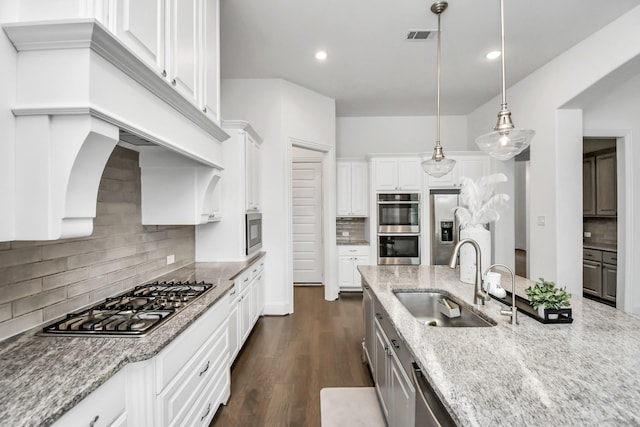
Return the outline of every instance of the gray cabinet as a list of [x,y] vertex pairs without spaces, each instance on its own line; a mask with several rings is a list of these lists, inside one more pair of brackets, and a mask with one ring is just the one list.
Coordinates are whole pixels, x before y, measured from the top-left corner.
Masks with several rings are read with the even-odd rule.
[[616,299],[617,275],[617,253],[592,249],[584,249],[583,256],[583,292],[585,296],[592,296],[615,303]]
[[407,373],[410,358],[409,353],[384,311],[376,300],[371,291],[365,287],[363,296],[366,310],[368,297],[371,301],[372,315],[368,316],[365,310],[365,350],[372,349],[370,364],[376,390],[387,425],[397,427],[413,427],[415,418],[415,404],[416,394],[414,386]]
[[616,152],[606,152],[599,154],[591,155],[583,159],[583,215],[588,216],[596,216],[615,217],[617,214],[617,183],[616,160]]
[[374,349],[373,345],[374,341],[374,317],[373,297],[372,292],[368,285],[363,285],[363,306],[364,328],[364,349],[366,361],[371,367],[373,364]]

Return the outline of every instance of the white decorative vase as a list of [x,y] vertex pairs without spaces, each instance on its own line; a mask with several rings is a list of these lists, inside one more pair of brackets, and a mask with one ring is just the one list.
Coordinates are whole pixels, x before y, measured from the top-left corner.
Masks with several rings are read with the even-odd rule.
[[[460,240],[468,239],[472,239],[478,243],[481,251],[481,271],[483,274],[491,263],[491,233],[481,224],[467,226],[460,231]],[[474,285],[476,273],[476,256],[474,248],[469,244],[465,244],[460,249],[459,267],[460,273],[460,281]]]

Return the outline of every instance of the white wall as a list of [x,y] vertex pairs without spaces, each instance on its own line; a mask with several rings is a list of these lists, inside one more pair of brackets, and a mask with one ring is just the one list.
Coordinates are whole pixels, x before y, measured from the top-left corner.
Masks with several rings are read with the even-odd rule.
[[[628,300],[626,309],[640,314],[640,284],[636,279],[640,273],[640,268],[637,264],[637,260],[640,253],[640,228],[634,220],[640,211],[640,172],[636,169],[640,161],[640,148],[636,146],[640,138],[640,72],[634,78],[609,89],[608,94],[589,104],[583,106],[583,119],[584,131],[586,135],[603,134],[618,136],[623,133],[627,135],[624,148],[626,164],[622,165],[618,164],[618,169],[622,168],[626,175],[624,176],[625,184],[624,188],[618,188],[618,198],[624,197],[627,204],[625,212],[619,212],[618,219],[619,225],[626,217],[626,222],[633,227],[627,227],[626,234],[619,236],[618,250],[625,253],[625,271],[619,270],[619,274],[623,274],[627,278],[625,282]],[[628,218],[629,211],[633,217]]]
[[[267,252],[266,265],[266,314],[285,314],[293,311],[291,249],[289,240],[291,221],[290,203],[291,185],[291,140],[295,139],[335,147],[335,101],[280,79],[224,79],[221,83],[221,98],[223,118],[233,120],[247,120],[263,139],[262,150],[262,181],[263,249]],[[333,236],[333,241],[325,239],[325,245],[335,248],[335,217],[332,223],[325,224]],[[335,176],[334,151],[326,155],[328,166],[334,169],[328,175]],[[326,208],[335,213],[335,194],[331,192],[333,200]],[[329,271],[330,278],[334,273]]]
[[[568,129],[575,129],[575,122],[558,125],[558,120],[575,120],[575,113],[567,117],[556,113],[562,106],[627,62],[640,55],[640,10],[639,6],[581,42],[508,89],[507,98],[516,126],[537,130],[531,146],[529,227],[530,265],[530,276],[556,281],[576,295],[581,295],[582,281],[582,268],[576,257],[569,263],[559,263],[558,253],[581,253],[581,234],[576,235],[574,224],[566,222],[581,216],[581,161],[571,157],[576,150],[566,146],[581,143],[573,134],[569,140],[564,138]],[[470,114],[468,118],[470,139],[487,132],[495,123],[500,101],[497,97]],[[516,52],[507,57],[507,76],[509,62],[518,60]],[[561,179],[566,176],[576,178],[566,182]],[[513,241],[503,241],[502,245],[513,245]],[[545,225],[539,225],[538,219],[544,219]]]
[[[337,158],[349,157],[364,158],[367,154],[396,153],[432,153],[436,138],[436,116],[409,116],[405,117],[337,117]],[[441,120],[441,141],[445,154],[449,151],[464,151],[469,149],[467,138],[467,116],[443,116]],[[477,150],[477,147],[472,147],[471,150]]]

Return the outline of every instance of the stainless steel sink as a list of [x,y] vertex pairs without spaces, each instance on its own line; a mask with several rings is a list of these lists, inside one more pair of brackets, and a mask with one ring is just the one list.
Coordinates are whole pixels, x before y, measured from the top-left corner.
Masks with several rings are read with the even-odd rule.
[[[433,290],[417,291],[394,290],[394,294],[399,300],[416,319],[430,326],[445,327],[488,327],[495,326],[497,323],[490,318],[481,313],[474,311],[468,304],[464,303],[454,296],[446,292]],[[460,316],[451,318],[445,315],[439,310],[440,302],[444,298],[453,302],[459,306],[460,310]]]

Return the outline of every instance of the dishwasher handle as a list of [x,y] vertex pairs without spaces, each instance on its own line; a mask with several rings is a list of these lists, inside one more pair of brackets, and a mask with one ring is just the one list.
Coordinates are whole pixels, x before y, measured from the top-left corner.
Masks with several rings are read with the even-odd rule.
[[[425,395],[424,389],[431,390],[431,388],[426,382],[419,366],[413,361],[411,371],[413,382],[420,400],[416,400],[416,413],[415,426],[425,426],[444,427],[455,426],[455,424],[444,407],[440,408],[434,408]],[[419,405],[423,407],[424,411],[419,411]],[[440,413],[440,417],[436,412]]]

